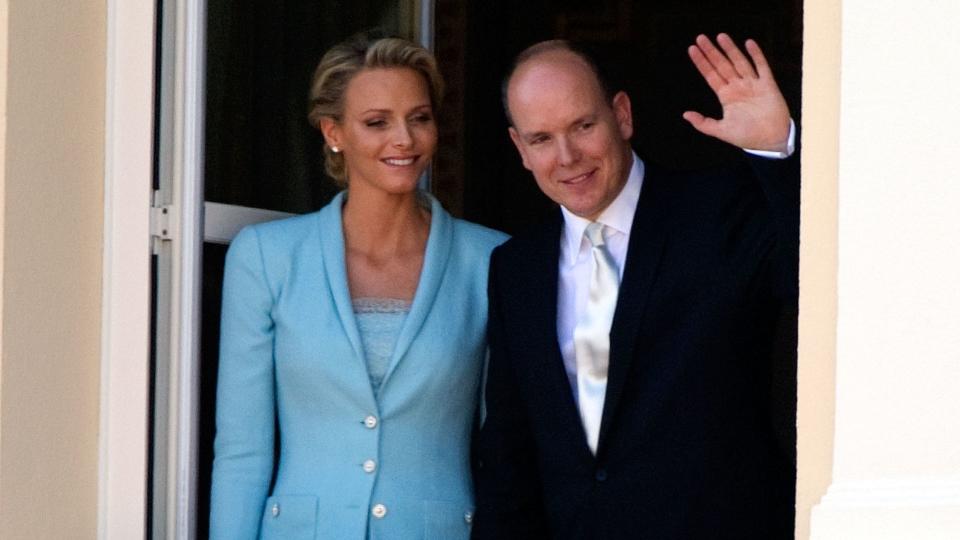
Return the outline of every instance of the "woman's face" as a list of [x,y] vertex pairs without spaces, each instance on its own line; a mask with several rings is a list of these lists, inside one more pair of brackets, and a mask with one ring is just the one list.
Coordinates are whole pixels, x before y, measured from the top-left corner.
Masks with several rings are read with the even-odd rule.
[[415,189],[419,178],[434,154],[437,140],[437,130],[426,81],[422,75],[410,68],[372,68],[363,70],[354,76],[347,86],[344,98],[344,111],[340,122],[326,118],[321,121],[321,128],[329,144],[339,148],[345,160],[347,177],[351,191],[369,188],[395,194],[408,193]]

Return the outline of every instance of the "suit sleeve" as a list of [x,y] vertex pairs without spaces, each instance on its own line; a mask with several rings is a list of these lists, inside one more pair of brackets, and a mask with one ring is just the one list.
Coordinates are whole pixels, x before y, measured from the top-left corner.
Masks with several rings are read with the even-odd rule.
[[[776,254],[775,269],[778,278],[775,284],[775,291],[779,296],[788,298],[797,296],[798,290],[798,262],[800,207],[800,172],[799,161],[800,151],[799,147],[789,158],[777,159],[754,157],[749,158],[752,169],[759,179],[765,197],[772,211],[776,229],[778,249]],[[799,131],[797,137],[799,141]]]
[[490,310],[488,322],[489,360],[485,392],[486,417],[480,431],[477,447],[478,459],[476,486],[477,509],[472,531],[472,538],[482,540],[504,540],[548,537],[535,451],[535,442],[531,433],[524,403],[513,368],[516,359],[511,357],[505,342],[506,334],[509,330],[504,319],[502,295],[499,279],[499,248],[492,255],[488,294]]
[[787,159],[751,158],[751,165],[761,184],[767,201],[771,209],[777,241],[771,266],[770,291],[776,307],[774,332],[772,343],[770,373],[770,419],[781,455],[788,467],[796,467],[796,412],[797,342],[799,243],[800,205],[800,173],[799,148]]
[[226,258],[223,293],[220,357],[217,388],[215,454],[212,478],[210,529],[210,539],[254,539],[258,537],[262,513],[272,478],[274,461],[275,406],[273,356],[274,327],[271,316],[273,298],[267,282],[260,245],[256,230],[248,227],[239,233],[232,243]]

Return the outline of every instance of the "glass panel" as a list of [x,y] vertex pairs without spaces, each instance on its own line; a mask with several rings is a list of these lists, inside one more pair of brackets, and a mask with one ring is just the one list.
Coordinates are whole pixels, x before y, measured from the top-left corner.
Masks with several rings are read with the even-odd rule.
[[349,2],[306,0],[208,0],[205,184],[205,200],[215,202],[299,213],[318,209],[338,191],[323,169],[322,138],[306,121],[308,85],[314,68],[327,48],[359,31],[376,28],[388,34],[399,35],[413,39],[418,2],[412,1],[356,0]]

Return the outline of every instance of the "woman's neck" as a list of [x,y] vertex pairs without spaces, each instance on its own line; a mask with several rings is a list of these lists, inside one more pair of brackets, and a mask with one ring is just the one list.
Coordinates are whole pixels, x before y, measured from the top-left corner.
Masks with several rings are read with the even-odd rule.
[[431,215],[418,202],[417,192],[395,194],[366,189],[358,189],[349,191],[342,213],[344,236],[347,251],[361,254],[374,260],[382,260],[400,256],[422,254],[429,232]]

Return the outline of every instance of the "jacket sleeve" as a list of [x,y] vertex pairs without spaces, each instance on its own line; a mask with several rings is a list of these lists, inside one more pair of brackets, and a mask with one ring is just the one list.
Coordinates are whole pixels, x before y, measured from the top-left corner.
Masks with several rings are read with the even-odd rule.
[[784,159],[751,158],[750,162],[754,172],[759,179],[774,219],[777,242],[771,267],[771,291],[777,307],[774,333],[770,358],[770,397],[769,412],[770,420],[782,458],[789,468],[796,469],[796,419],[797,339],[800,202],[800,153],[798,148],[791,157]]
[[[800,149],[798,144],[796,151],[789,157],[782,159],[774,159],[759,157],[750,157],[749,161],[754,173],[759,180],[765,197],[772,211],[778,242],[778,250],[776,254],[776,270],[779,278],[775,284],[777,295],[786,298],[796,297],[798,292],[798,265],[800,206]],[[799,129],[796,136],[799,141]]]
[[269,287],[260,244],[256,229],[248,227],[240,232],[230,246],[226,259],[224,280],[216,413],[215,456],[212,475],[210,539],[256,539],[258,535],[265,502],[272,479],[274,463],[275,405],[273,346],[274,330],[271,314],[273,295]]
[[535,443],[529,427],[526,411],[512,366],[515,359],[510,357],[504,338],[506,332],[501,295],[498,285],[498,249],[492,255],[489,283],[489,312],[488,325],[489,359],[485,391],[485,418],[480,431],[477,447],[478,461],[476,472],[476,513],[472,530],[472,539],[504,540],[548,537],[535,451]]

